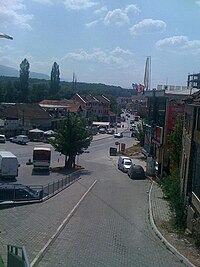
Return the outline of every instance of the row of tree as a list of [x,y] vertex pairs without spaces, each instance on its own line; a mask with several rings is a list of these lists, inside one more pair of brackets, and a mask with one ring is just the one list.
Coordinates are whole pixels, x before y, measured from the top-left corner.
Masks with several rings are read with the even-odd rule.
[[44,99],[64,99],[62,98],[70,99],[75,93],[99,95],[104,95],[110,98],[111,96],[116,97],[120,96],[129,97],[133,94],[133,89],[124,89],[120,87],[114,86],[110,86],[103,84],[81,83],[76,83],[74,86],[74,81],[70,82],[60,81],[60,74],[59,65],[55,62],[53,63],[51,71],[50,80],[38,79],[33,79],[29,77],[30,71],[30,65],[27,59],[25,58],[20,65],[19,77],[10,77],[0,76],[0,102],[20,102],[33,103],[38,102]]

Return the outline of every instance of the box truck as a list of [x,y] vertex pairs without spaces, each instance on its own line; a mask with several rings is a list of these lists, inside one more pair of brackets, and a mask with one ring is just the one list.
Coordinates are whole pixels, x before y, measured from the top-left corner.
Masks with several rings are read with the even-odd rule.
[[5,178],[16,178],[18,175],[18,169],[19,165],[17,157],[15,155],[8,151],[0,151],[0,177]]

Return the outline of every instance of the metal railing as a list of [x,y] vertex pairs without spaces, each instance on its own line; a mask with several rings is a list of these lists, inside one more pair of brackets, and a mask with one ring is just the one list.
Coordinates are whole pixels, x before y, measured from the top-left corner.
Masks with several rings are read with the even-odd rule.
[[30,203],[43,201],[53,196],[64,189],[69,186],[77,180],[79,179],[78,171],[68,175],[64,178],[52,182],[46,185],[40,186],[42,185],[33,185],[29,186],[23,185],[18,185],[12,184],[10,188],[10,185],[0,188],[0,204],[6,204],[6,205],[18,203]]
[[11,245],[7,245],[7,267],[30,267],[30,266],[26,252],[25,248],[24,246],[20,247]]
[[43,194],[42,198],[45,199],[50,197],[56,194],[64,189],[69,186],[77,180],[79,179],[79,177],[75,171],[74,173],[69,175],[66,177],[53,182],[48,184],[44,186],[43,187]]

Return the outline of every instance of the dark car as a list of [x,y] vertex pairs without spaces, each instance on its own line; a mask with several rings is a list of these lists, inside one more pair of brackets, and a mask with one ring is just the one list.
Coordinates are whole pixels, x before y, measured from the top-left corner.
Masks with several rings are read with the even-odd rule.
[[9,201],[21,201],[34,200],[38,200],[40,199],[42,194],[41,195],[42,191],[38,191],[34,190],[28,186],[21,184],[15,184],[5,183],[1,183],[0,186],[0,202]]
[[101,127],[103,128],[99,128],[98,132],[99,130],[99,133],[104,134],[108,131],[106,131],[106,128],[105,128]]
[[133,164],[128,171],[128,176],[132,179],[140,180],[141,179],[146,179],[145,172],[142,166]]

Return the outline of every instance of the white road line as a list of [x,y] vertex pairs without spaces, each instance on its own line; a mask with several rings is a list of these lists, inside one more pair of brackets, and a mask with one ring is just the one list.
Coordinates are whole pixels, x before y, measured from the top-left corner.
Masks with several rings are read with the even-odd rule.
[[86,196],[91,190],[94,186],[96,184],[97,180],[95,180],[88,190],[87,190],[81,198],[68,215],[63,221],[57,229],[56,231],[44,246],[39,252],[32,262],[31,262],[30,266],[32,267],[36,266],[41,259],[44,255],[48,249],[49,247],[55,240],[58,236],[69,221],[74,214],[77,209]]

